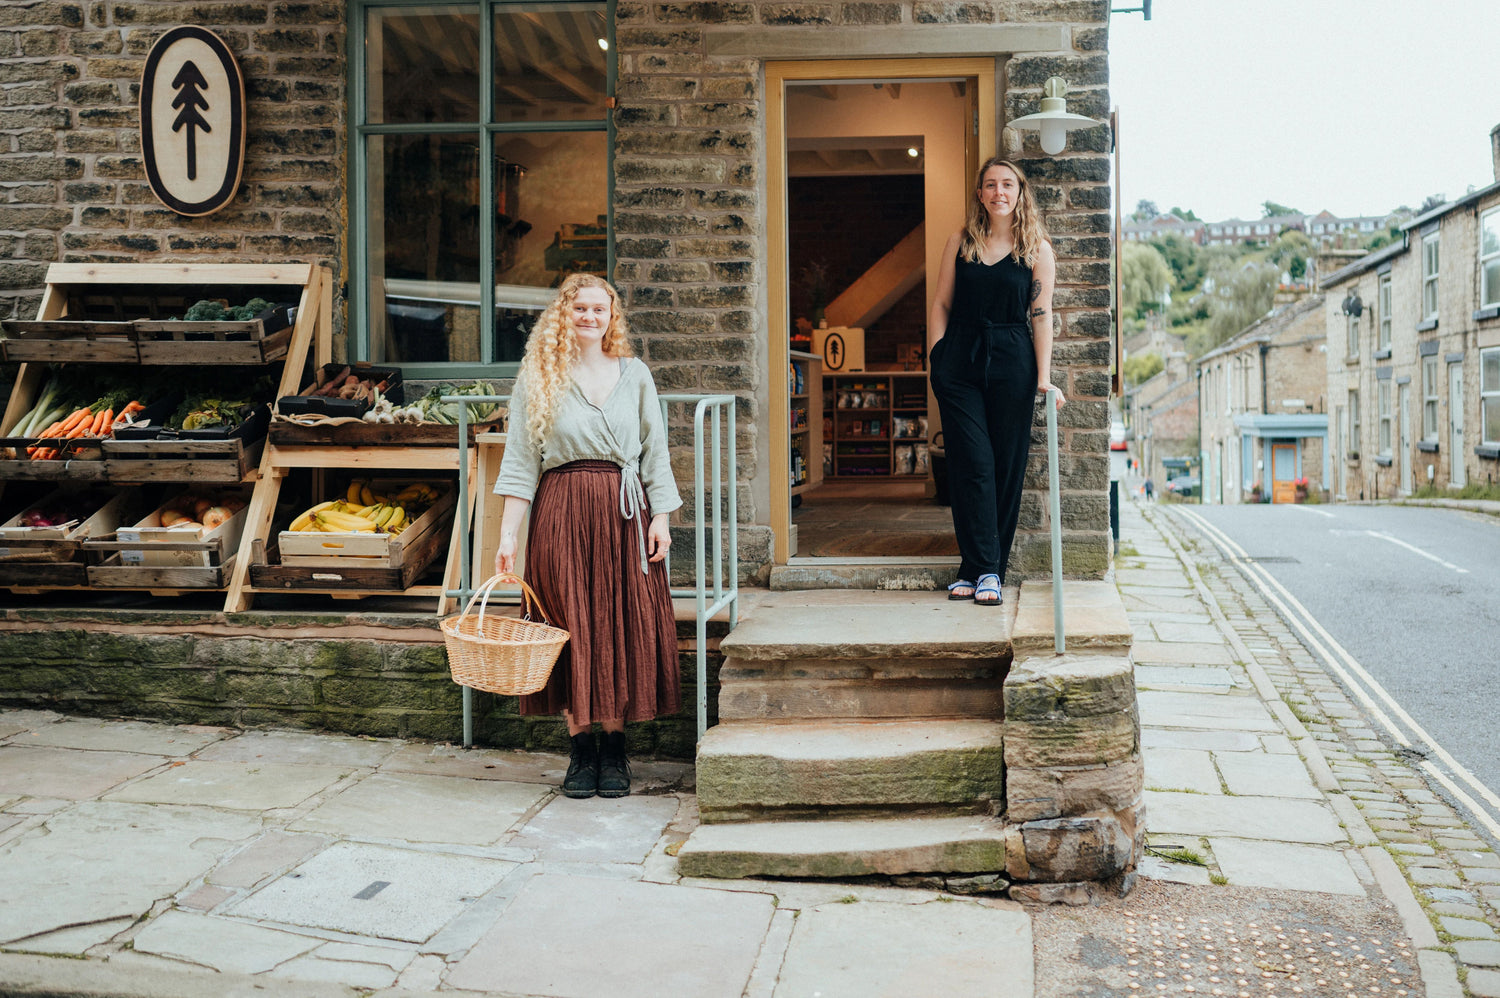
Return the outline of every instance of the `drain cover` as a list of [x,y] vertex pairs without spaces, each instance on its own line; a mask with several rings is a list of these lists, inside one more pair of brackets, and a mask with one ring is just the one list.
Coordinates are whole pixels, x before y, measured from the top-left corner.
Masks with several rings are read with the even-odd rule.
[[1248,556],[1241,560],[1259,564],[1300,564],[1299,559],[1291,556]]

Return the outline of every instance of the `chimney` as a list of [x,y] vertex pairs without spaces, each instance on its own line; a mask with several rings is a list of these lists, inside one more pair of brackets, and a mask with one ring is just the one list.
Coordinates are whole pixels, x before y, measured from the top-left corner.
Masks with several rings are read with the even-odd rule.
[[1492,130],[1490,134],[1492,149],[1493,166],[1496,182],[1500,182],[1500,125],[1496,125]]

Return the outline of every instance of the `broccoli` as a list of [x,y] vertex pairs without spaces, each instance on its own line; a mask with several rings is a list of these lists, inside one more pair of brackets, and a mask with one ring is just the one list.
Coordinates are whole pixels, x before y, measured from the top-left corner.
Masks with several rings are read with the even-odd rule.
[[248,301],[242,308],[248,310],[251,318],[272,307],[272,303],[263,298],[255,297]]
[[221,321],[225,315],[225,307],[221,302],[208,300],[199,300],[187,309],[184,315],[185,321]]

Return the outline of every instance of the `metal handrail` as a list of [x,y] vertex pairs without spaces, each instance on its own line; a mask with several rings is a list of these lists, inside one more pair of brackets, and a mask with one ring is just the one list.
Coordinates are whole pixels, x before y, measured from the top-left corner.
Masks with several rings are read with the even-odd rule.
[[[730,628],[737,626],[739,586],[737,492],[737,455],[734,395],[659,395],[664,425],[669,425],[669,403],[690,403],[694,405],[695,576],[693,588],[670,590],[672,597],[695,598],[697,665],[697,731],[700,741],[707,729],[707,620],[728,607]],[[468,402],[509,404],[511,395],[448,395],[440,398],[441,403],[458,403],[459,469],[458,512],[455,522],[460,524],[468,508]],[[473,531],[465,530],[460,548],[460,588],[446,591],[444,596],[466,602],[472,595]],[[706,574],[707,543],[704,504],[705,484],[711,485],[713,505],[713,601],[709,601]],[[472,748],[472,688],[462,686],[463,746]],[[723,516],[725,508],[722,443],[726,421],[728,446],[728,552],[725,558]],[[704,483],[705,420],[712,413],[711,483]],[[670,548],[663,567],[671,579]],[[505,595],[518,595],[518,591],[496,590]]]
[[1048,389],[1045,397],[1048,456],[1049,504],[1051,537],[1055,652],[1060,655],[1065,652],[1062,562],[1062,551],[1058,457],[1057,407],[1054,394],[1060,397],[1061,393],[1056,388]]

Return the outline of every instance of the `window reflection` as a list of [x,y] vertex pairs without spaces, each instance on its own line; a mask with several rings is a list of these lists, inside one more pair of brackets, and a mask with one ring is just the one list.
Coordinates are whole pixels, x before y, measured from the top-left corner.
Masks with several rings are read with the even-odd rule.
[[371,123],[475,122],[479,120],[479,14],[473,7],[444,6],[408,8],[372,8],[367,15],[367,120]]
[[509,4],[496,9],[494,24],[494,113],[496,121],[577,120],[603,118],[606,83],[606,52],[599,42],[606,37],[604,16],[597,4]]

